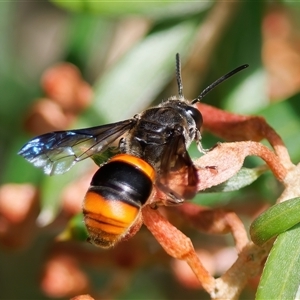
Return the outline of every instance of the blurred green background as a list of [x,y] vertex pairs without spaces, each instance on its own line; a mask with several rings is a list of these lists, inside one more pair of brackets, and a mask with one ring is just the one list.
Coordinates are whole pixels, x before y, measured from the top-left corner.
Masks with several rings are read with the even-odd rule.
[[[169,1],[153,2],[115,2],[88,1],[66,2],[57,0],[52,2],[47,1],[27,2],[0,2],[0,106],[0,184],[31,182],[39,186],[41,191],[41,210],[50,212],[49,222],[57,216],[60,208],[59,195],[63,187],[82,171],[80,166],[64,178],[48,178],[16,154],[22,145],[32,136],[24,130],[23,123],[26,113],[34,101],[43,95],[40,85],[40,77],[44,70],[57,62],[68,61],[79,67],[85,80],[92,85],[95,93],[92,104],[72,127],[94,126],[128,118],[151,105],[178,93],[175,81],[175,54],[180,52],[182,60],[184,93],[187,99],[195,98],[208,84],[238,66],[247,63],[251,67],[219,86],[205,98],[203,102],[237,113],[263,115],[282,137],[290,152],[293,162],[299,162],[300,126],[299,117],[300,109],[300,26],[296,16],[300,14],[300,5],[286,1],[279,2],[262,1],[258,2],[246,1],[173,2]],[[0,299],[49,299],[39,288],[39,277],[44,258],[55,236],[64,228],[57,226],[48,230],[41,230],[25,249],[11,250],[3,246],[0,255]],[[127,290],[119,293],[116,299],[208,299],[207,295],[197,290],[190,290],[179,285],[167,266],[151,265],[135,272]],[[266,174],[249,187],[233,193],[201,195],[197,202],[209,206],[224,206],[242,211],[258,203],[273,203],[282,190],[270,174]],[[101,290],[107,274],[99,268],[97,272],[89,270],[95,290]],[[204,132],[203,139],[204,149],[213,146],[218,139]],[[248,288],[242,298],[253,298],[254,289]],[[257,160],[251,159],[245,161],[249,167],[257,165]],[[197,245],[204,248],[207,241],[203,238]]]

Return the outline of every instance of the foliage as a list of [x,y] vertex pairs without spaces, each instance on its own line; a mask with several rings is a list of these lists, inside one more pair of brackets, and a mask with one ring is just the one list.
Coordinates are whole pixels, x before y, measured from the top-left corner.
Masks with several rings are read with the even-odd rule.
[[[177,262],[167,256],[156,241],[145,231],[141,231],[132,239],[107,252],[77,243],[52,241],[54,237],[68,227],[78,241],[83,239],[82,222],[78,217],[71,218],[79,212],[86,189],[95,170],[92,162],[81,163],[63,176],[47,177],[16,154],[22,145],[31,137],[44,131],[95,126],[128,118],[148,107],[177,93],[175,79],[175,53],[181,53],[185,98],[193,99],[208,85],[222,75],[240,65],[248,63],[250,67],[219,86],[207,96],[199,107],[204,117],[203,146],[208,149],[220,141],[238,142],[221,144],[203,157],[191,146],[190,153],[201,166],[216,168],[222,176],[222,157],[227,159],[226,171],[231,170],[229,176],[210,186],[205,186],[209,179],[217,180],[218,175],[208,168],[201,171],[203,188],[193,201],[179,209],[168,208],[164,211],[170,222],[191,238],[203,264],[215,261],[220,248],[232,246],[227,238],[201,235],[198,230],[208,233],[218,233],[214,217],[210,213],[216,210],[224,230],[233,234],[239,258],[230,260],[223,256],[223,260],[237,263],[228,270],[241,277],[235,282],[226,281],[231,288],[238,284],[237,294],[228,296],[235,299],[250,277],[260,274],[261,259],[268,256],[258,288],[256,299],[279,298],[295,298],[299,284],[299,257],[296,246],[299,239],[299,216],[298,170],[288,159],[296,163],[300,160],[299,144],[300,114],[299,94],[300,86],[299,26],[296,17],[300,7],[286,2],[278,3],[245,1],[200,3],[163,1],[151,2],[54,1],[25,3],[1,3],[0,39],[1,43],[0,68],[1,105],[0,148],[0,218],[0,240],[3,250],[0,254],[1,270],[6,270],[0,284],[3,298],[43,298],[39,288],[49,297],[68,297],[88,292],[93,295],[121,299],[203,299],[207,296],[182,268],[176,270]],[[79,68],[62,76],[58,73],[48,81],[45,72],[39,85],[42,72],[61,61],[72,63]],[[229,265],[220,270],[214,264],[212,274],[221,277],[214,281],[207,274],[208,282],[201,285],[208,290],[214,285],[222,291]],[[160,216],[145,208],[145,223],[154,235],[162,228],[151,228],[153,219],[161,221]],[[59,275],[66,281],[70,276],[76,284],[67,289],[65,284],[56,290],[52,278]],[[71,74],[72,89],[69,103],[64,93],[58,95],[53,92],[63,90],[68,79],[66,75]],[[257,286],[253,279],[240,298],[254,298]],[[245,257],[260,257],[252,266],[257,271],[250,275],[249,269],[243,268]],[[251,223],[251,237],[257,246],[247,241],[241,228]],[[271,132],[279,135],[284,143],[279,145],[269,136]],[[272,171],[268,173],[258,156],[265,160]],[[54,268],[56,261],[65,269],[65,274]],[[43,264],[43,274],[40,282],[35,278]],[[262,155],[265,144],[273,156]],[[201,279],[205,271],[199,275],[200,266],[196,264],[196,276]],[[189,256],[187,262],[194,267],[195,256]],[[247,152],[240,156],[236,151],[247,147]],[[89,89],[93,85],[93,97],[90,104]],[[243,226],[233,213],[226,211],[234,211],[244,222]],[[243,117],[250,114],[265,117],[266,123],[260,117]],[[166,224],[166,231],[177,229]],[[290,155],[282,154],[286,145]],[[241,274],[241,270],[249,271],[245,278]],[[214,225],[208,230],[207,219]],[[45,261],[45,248],[50,249]],[[244,139],[256,141],[242,144]],[[24,277],[31,281],[22,285]],[[23,249],[17,254],[10,250]],[[82,272],[82,264],[88,271]],[[156,240],[162,239],[159,232]],[[263,214],[253,221],[264,210]]]

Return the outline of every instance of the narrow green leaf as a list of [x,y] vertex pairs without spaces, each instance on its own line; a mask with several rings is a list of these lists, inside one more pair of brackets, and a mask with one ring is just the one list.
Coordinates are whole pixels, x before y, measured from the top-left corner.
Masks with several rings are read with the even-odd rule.
[[299,245],[300,237],[300,224],[297,225],[280,235],[275,242],[265,265],[259,286],[257,291],[256,298],[258,300],[273,299],[295,299],[299,288],[300,278],[300,249]]
[[80,12],[118,17],[120,16],[136,14],[143,15],[157,19],[193,15],[202,11],[209,7],[214,3],[206,2],[199,2],[181,1],[175,2],[170,0],[154,1],[136,1],[118,0],[117,2],[113,1],[96,1],[82,0],[80,1],[52,0],[52,2],[63,8],[76,12]]
[[264,108],[269,104],[269,99],[266,93],[266,76],[265,71],[261,68],[254,70],[251,66],[247,71],[249,74],[240,84],[236,86],[224,101],[225,107],[227,110],[242,114],[252,114],[257,112],[257,110]]
[[96,154],[91,157],[95,163],[96,164],[99,166],[100,166],[107,161],[108,161],[108,159],[117,154],[120,153],[119,148],[117,147],[112,147],[103,152],[99,153]]
[[93,106],[87,111],[85,115],[88,120],[96,120],[100,118],[105,118],[106,122],[119,121],[123,119],[130,118],[146,108],[153,102],[155,98],[161,91],[165,85],[175,74],[175,55],[178,51],[182,55],[186,52],[191,41],[197,25],[192,21],[183,22],[179,25],[156,32],[148,36],[138,44],[129,52],[111,69],[107,71],[95,86],[95,96]]
[[230,192],[238,190],[253,183],[261,175],[269,169],[265,166],[259,166],[261,167],[251,168],[243,168],[234,176],[228,180],[221,184],[210,188],[205,190],[204,193]]
[[262,245],[270,239],[281,233],[282,233],[289,229],[293,226],[300,222],[300,213],[299,215],[300,207],[300,198],[294,198],[281,203],[275,205],[270,208],[259,216],[251,225],[250,230],[250,234],[252,239],[254,243],[258,245]]
[[83,215],[84,214],[80,213],[71,218],[67,226],[64,230],[57,238],[57,240],[62,241],[72,240],[79,241],[86,241],[88,237],[88,233],[85,225],[83,221]]
[[[235,192],[222,193],[224,192],[214,193],[200,193],[195,196],[191,201],[193,203],[197,205],[211,207],[216,207],[224,206],[231,202],[233,198],[237,198],[240,193],[240,191],[233,191]],[[241,196],[241,194],[239,198],[243,197]]]

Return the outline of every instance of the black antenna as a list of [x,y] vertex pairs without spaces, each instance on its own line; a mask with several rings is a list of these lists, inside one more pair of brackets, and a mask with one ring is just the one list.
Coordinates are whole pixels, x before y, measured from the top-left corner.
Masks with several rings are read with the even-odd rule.
[[176,55],[176,75],[178,90],[179,99],[181,100],[184,99],[183,92],[183,88],[181,76],[181,65],[180,56],[178,52]]
[[250,65],[246,64],[243,64],[245,65],[240,66],[228,73],[221,77],[211,84],[200,93],[200,95],[193,100],[192,99],[191,104],[193,104],[200,101],[213,89],[218,85],[229,78],[235,74],[248,67]]

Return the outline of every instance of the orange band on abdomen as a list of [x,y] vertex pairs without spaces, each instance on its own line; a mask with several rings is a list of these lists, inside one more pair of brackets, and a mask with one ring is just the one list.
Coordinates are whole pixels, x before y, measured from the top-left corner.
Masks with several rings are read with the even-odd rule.
[[83,207],[84,213],[90,220],[86,220],[86,222],[93,223],[89,226],[96,227],[105,232],[113,234],[122,234],[135,220],[140,210],[139,208],[131,205],[121,200],[108,200],[103,197],[97,193],[92,191],[88,191],[86,195],[83,203]]

